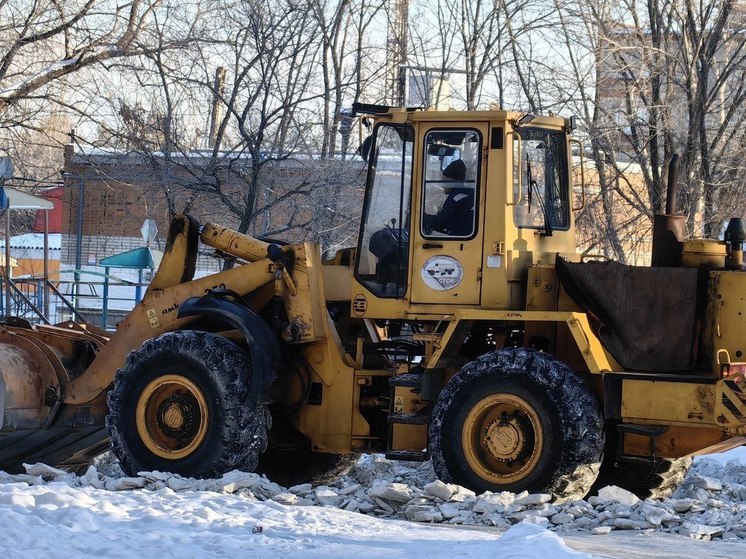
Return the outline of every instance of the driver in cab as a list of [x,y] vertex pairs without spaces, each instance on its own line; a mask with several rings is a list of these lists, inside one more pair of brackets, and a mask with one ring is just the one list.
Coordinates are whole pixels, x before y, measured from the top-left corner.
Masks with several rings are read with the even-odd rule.
[[446,197],[440,210],[434,215],[424,214],[423,223],[426,232],[430,231],[450,236],[466,237],[472,234],[474,223],[474,189],[466,186],[464,182],[466,175],[466,167],[463,160],[459,159],[450,163],[442,172],[445,181],[449,181],[443,186]]

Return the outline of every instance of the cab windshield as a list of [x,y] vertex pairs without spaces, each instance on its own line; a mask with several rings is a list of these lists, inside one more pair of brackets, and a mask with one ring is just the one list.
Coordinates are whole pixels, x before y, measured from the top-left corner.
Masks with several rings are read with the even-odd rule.
[[370,292],[379,297],[401,298],[405,296],[407,287],[408,251],[408,236],[412,178],[413,144],[414,134],[411,126],[382,124],[375,127],[372,151],[370,156],[365,199],[356,260],[356,277]]

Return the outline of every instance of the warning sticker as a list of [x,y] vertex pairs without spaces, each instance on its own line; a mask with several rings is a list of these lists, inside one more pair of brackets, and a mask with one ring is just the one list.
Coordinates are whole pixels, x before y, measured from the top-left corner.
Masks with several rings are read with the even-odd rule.
[[154,308],[152,308],[147,311],[147,315],[151,328],[157,328],[159,325],[157,314]]
[[403,399],[400,395],[395,398],[394,409],[394,413],[403,413],[404,403],[403,404]]
[[449,290],[458,286],[463,277],[463,269],[459,261],[452,257],[444,255],[438,255],[430,258],[425,262],[421,270],[421,276],[424,283],[429,287],[436,290]]

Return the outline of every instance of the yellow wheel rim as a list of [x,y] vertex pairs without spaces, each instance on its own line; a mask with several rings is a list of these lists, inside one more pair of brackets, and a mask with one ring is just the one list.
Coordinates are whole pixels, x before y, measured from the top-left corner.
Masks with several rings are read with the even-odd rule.
[[541,422],[535,408],[522,398],[513,394],[502,393],[488,396],[479,401],[469,412],[462,427],[462,444],[465,457],[472,470],[485,481],[497,485],[509,485],[525,479],[535,468],[541,456],[544,444],[544,439]]
[[140,438],[149,450],[157,456],[172,460],[177,460],[188,456],[204,441],[209,423],[209,416],[207,402],[203,393],[193,381],[181,375],[169,374],[160,377],[150,382],[145,388],[138,399],[136,411],[136,425]]

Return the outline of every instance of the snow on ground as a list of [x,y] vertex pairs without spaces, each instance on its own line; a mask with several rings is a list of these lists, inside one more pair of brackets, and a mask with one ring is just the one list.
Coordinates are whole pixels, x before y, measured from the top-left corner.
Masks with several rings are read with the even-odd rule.
[[325,558],[456,557],[475,558],[495,556],[510,557],[580,558],[590,556],[569,550],[555,534],[533,525],[520,524],[502,536],[474,531],[455,532],[446,528],[432,529],[404,521],[384,520],[339,510],[319,507],[292,507],[268,501],[262,502],[238,495],[188,491],[176,493],[172,490],[111,492],[88,488],[72,488],[62,482],[24,488],[12,483],[0,487],[0,507],[4,557],[97,557],[116,558],[177,557],[181,558],[244,557],[302,559]]
[[25,475],[0,474],[0,536],[5,559],[89,557],[125,558],[176,557],[347,558],[446,557],[522,559],[619,558],[734,557],[746,554],[746,447],[719,456],[698,458],[681,488],[670,500],[638,502],[620,490],[608,489],[597,498],[558,505],[548,504],[546,496],[503,493],[476,495],[466,489],[435,481],[429,464],[394,463],[377,456],[363,456],[349,472],[324,486],[283,488],[258,475],[233,471],[219,480],[193,480],[156,472],[143,473],[139,478],[125,478],[112,461],[100,462],[81,477],[40,465],[29,466]]

